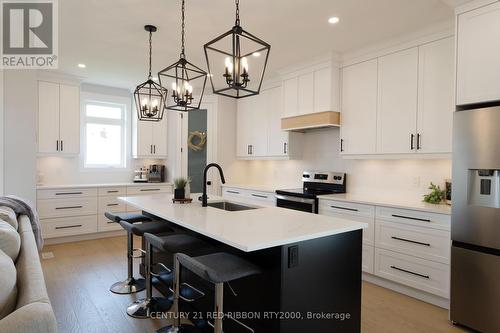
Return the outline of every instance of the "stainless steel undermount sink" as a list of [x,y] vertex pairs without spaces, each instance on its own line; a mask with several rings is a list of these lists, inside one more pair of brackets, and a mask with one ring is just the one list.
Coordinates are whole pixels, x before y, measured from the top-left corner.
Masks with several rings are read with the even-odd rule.
[[240,211],[256,209],[258,208],[254,207],[253,207],[235,203],[230,202],[226,201],[221,201],[223,202],[216,202],[208,203],[207,206],[228,211]]

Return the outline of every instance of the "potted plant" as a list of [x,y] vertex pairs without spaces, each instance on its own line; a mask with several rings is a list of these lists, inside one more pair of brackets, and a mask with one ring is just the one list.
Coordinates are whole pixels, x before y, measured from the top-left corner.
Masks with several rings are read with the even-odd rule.
[[436,185],[431,182],[429,188],[432,191],[428,194],[424,195],[424,202],[434,204],[441,204],[446,198],[446,190],[442,190],[441,187]]
[[183,177],[179,177],[179,178],[174,179],[174,198],[177,199],[184,199],[185,197],[185,189],[188,182],[188,179]]

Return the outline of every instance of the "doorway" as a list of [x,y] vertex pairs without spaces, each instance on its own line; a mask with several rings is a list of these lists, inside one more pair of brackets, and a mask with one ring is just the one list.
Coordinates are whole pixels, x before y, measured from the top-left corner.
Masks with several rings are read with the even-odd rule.
[[201,109],[189,113],[188,122],[187,157],[187,168],[188,176],[191,180],[190,188],[192,193],[198,193],[202,192],[203,186],[203,173],[204,169],[207,164],[207,109]]

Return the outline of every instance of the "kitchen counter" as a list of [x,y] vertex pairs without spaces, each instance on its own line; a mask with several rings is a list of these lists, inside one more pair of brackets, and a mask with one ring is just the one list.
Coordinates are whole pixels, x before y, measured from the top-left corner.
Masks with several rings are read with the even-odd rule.
[[[362,229],[368,227],[368,224],[341,219],[307,213],[275,207],[270,207],[241,211],[227,211],[211,207],[202,207],[200,202],[195,200],[190,204],[172,204],[172,194],[120,197],[118,199],[130,205],[195,232],[245,252],[250,252],[293,243],[306,241]],[[223,201],[223,198],[212,196],[209,202]],[[200,194],[192,194],[192,198],[197,198]]]
[[38,190],[58,189],[73,188],[83,188],[104,187],[121,187],[128,186],[126,187],[143,186],[172,186],[173,184],[168,182],[156,183],[143,183],[126,182],[122,183],[111,183],[89,184],[70,184],[48,185],[37,185]]
[[[381,192],[375,195],[371,194],[367,195],[363,194],[355,194],[347,193],[343,194],[321,195],[317,199],[334,200],[380,206],[414,210],[433,213],[451,215],[451,206],[444,204],[437,205],[429,204],[417,199],[403,199],[399,197]],[[222,186],[225,187],[267,192],[274,192],[278,189],[288,189],[299,188],[302,186],[276,186],[266,185],[244,184],[226,184]]]
[[451,215],[451,206],[444,204],[435,205],[415,200],[407,200],[390,196],[385,196],[382,194],[376,196],[359,194],[352,194],[347,193],[343,194],[321,195],[317,197],[321,200],[332,200],[350,202],[370,205],[406,209],[442,214]]

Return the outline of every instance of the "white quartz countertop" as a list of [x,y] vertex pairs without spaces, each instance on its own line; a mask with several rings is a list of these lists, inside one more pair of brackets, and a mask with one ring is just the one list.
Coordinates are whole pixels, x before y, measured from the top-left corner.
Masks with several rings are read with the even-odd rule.
[[[366,228],[368,224],[337,218],[324,216],[276,207],[270,207],[241,211],[226,211],[211,207],[202,207],[200,202],[196,200],[200,194],[192,194],[193,204],[172,204],[172,194],[157,195],[119,197],[118,199],[130,205],[195,232],[246,252],[255,251],[298,242],[305,241]],[[211,196],[210,202],[223,201],[223,198]]]
[[372,195],[354,194],[344,193],[346,194],[341,194],[321,195],[317,197],[321,200],[332,200],[341,201],[364,204],[378,206],[406,209],[442,214],[451,215],[451,206],[444,204],[435,205],[416,200],[399,198],[395,196],[385,196],[381,193],[376,196]]
[[236,188],[240,189],[258,191],[266,192],[270,192],[274,193],[277,189],[290,189],[299,188],[303,185],[290,185],[286,186],[286,185],[282,186],[270,185],[263,185],[241,184],[235,184],[227,183],[222,185],[222,187]]
[[37,189],[41,190],[48,189],[55,189],[76,188],[82,188],[105,187],[123,187],[128,186],[126,187],[141,186],[165,186],[167,185],[171,187],[172,183],[163,182],[161,183],[142,183],[127,182],[123,183],[109,183],[87,184],[71,184],[49,185],[51,184],[45,185],[37,185]]

